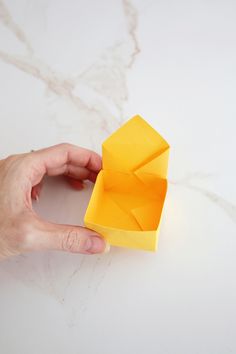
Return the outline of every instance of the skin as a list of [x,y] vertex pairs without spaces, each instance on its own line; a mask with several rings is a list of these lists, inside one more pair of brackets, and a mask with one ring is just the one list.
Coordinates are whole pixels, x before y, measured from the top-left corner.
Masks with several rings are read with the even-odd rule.
[[97,175],[101,168],[101,157],[94,152],[69,144],[62,144],[29,153],[10,156],[0,161],[0,260],[16,255],[27,252],[47,250],[58,250],[75,253],[90,254],[102,253],[108,250],[108,246],[102,237],[92,230],[80,226],[64,225],[59,225],[42,220],[34,211],[32,207],[32,199],[38,199],[42,185],[42,180],[45,175],[52,176],[64,175],[72,187],[78,190],[83,189],[83,180],[88,180],[95,182]]

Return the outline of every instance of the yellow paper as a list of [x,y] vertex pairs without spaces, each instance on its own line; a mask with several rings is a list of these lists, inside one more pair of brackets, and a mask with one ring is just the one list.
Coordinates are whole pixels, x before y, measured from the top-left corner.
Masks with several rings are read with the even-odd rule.
[[158,234],[162,211],[167,189],[167,173],[169,150],[169,145],[146,121],[139,116],[135,116],[126,123],[103,142],[102,151],[103,168],[98,175],[90,201],[84,219],[85,225],[101,234],[111,245],[155,251],[157,246]]

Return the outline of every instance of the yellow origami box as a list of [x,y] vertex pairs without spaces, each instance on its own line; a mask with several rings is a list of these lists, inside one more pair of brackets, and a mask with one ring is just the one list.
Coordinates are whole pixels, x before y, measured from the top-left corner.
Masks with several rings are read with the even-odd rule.
[[84,219],[85,225],[101,234],[111,245],[155,251],[156,249],[160,222],[162,211],[167,189],[167,173],[169,150],[169,145],[146,121],[139,116],[135,116],[127,122],[102,143],[102,153],[103,167],[98,175],[90,201]]

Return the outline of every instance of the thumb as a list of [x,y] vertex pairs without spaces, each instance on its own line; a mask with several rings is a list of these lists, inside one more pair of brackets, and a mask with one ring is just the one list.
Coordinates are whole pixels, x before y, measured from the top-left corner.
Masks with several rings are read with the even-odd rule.
[[28,240],[28,251],[47,250],[58,250],[75,253],[90,254],[103,253],[109,251],[109,246],[106,242],[100,235],[93,231],[89,229],[79,226],[62,225],[51,223],[36,219],[34,225],[33,230],[31,230],[29,239]]

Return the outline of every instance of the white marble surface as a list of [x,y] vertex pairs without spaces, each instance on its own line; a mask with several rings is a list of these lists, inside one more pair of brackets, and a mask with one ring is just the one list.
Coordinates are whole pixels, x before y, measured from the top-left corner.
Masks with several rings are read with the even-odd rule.
[[[126,119],[137,113],[142,115],[170,142],[171,150],[168,193],[160,236],[159,249],[157,254],[114,248],[106,255],[89,257],[59,253],[31,254],[0,263],[0,353],[5,354],[145,354],[219,354],[236,353],[236,187],[235,135],[236,131],[236,2],[232,0],[166,1],[142,0],[58,0],[0,0],[0,157],[66,141],[100,151],[101,142]],[[40,202],[35,207],[40,214],[52,221],[81,224],[91,191],[90,187],[80,193],[71,191],[60,179],[47,181]]]

